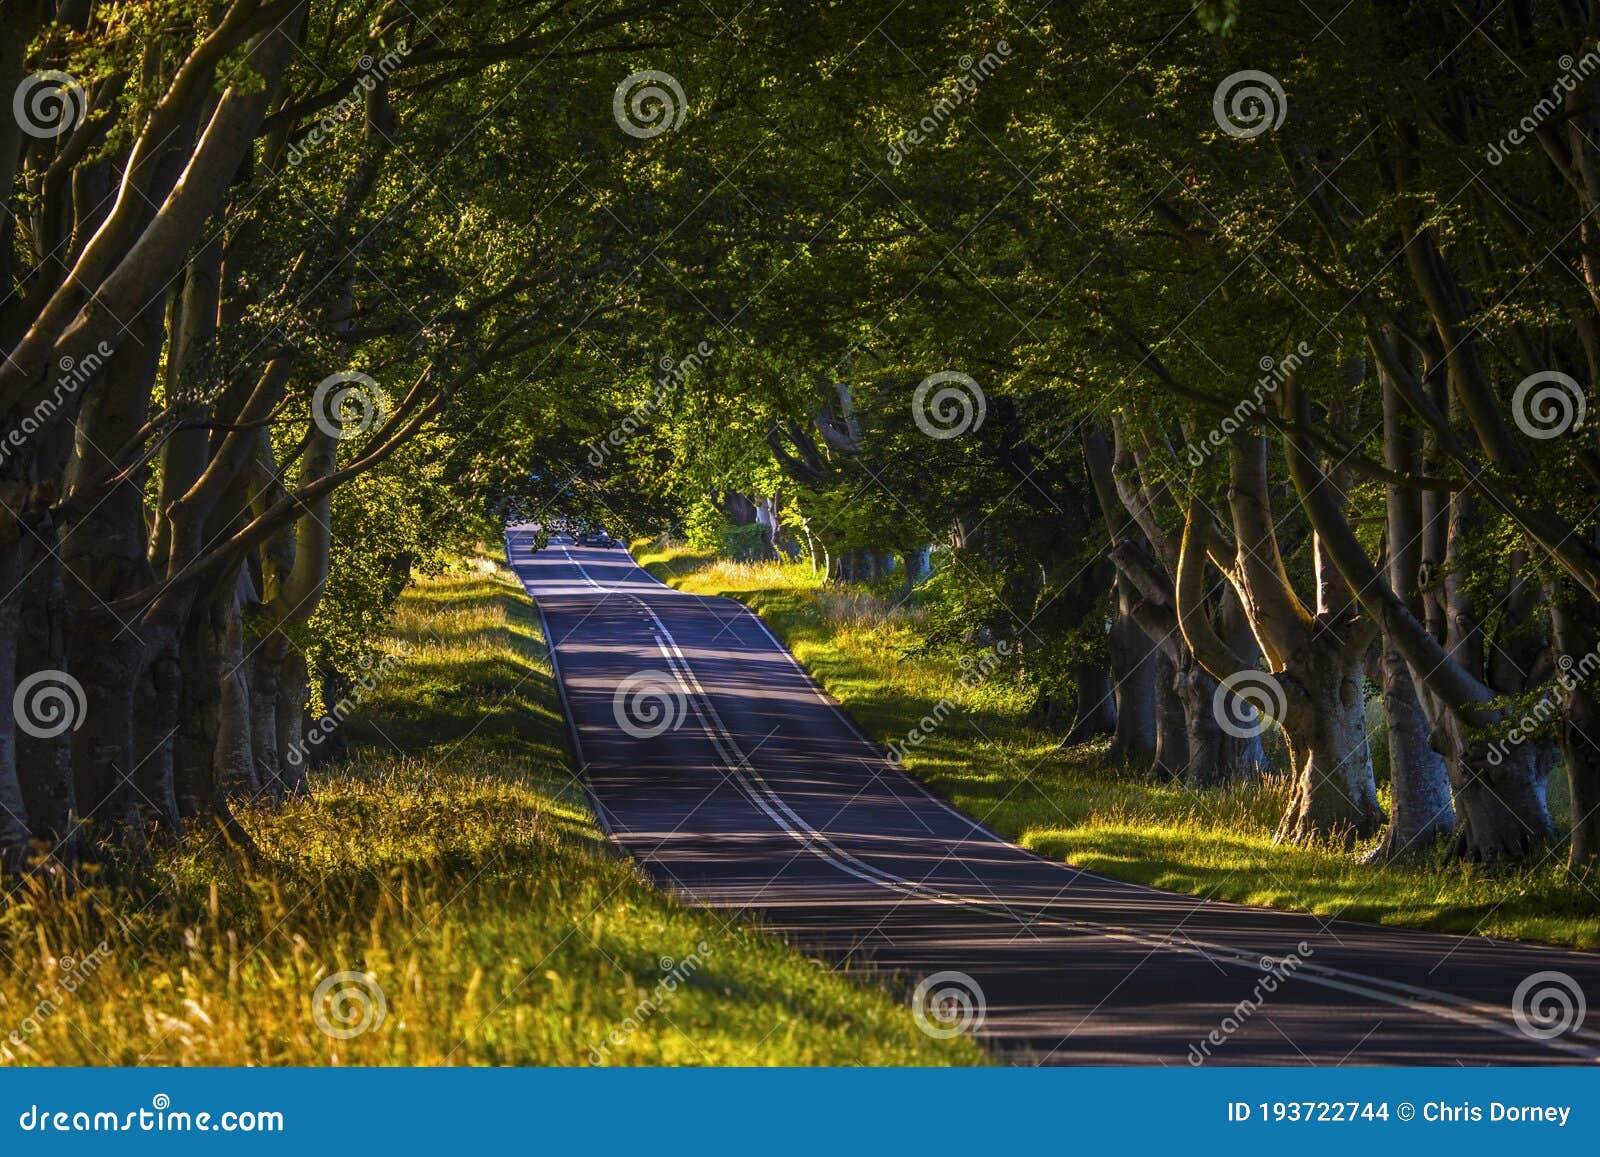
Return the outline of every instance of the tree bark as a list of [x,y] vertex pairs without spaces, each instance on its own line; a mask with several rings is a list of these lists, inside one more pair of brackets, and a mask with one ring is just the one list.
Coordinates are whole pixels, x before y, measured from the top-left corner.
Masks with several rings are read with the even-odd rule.
[[[1262,688],[1279,718],[1290,753],[1293,782],[1290,802],[1276,835],[1279,840],[1353,842],[1374,832],[1383,820],[1367,741],[1362,680],[1365,653],[1374,629],[1351,614],[1351,600],[1318,539],[1313,539],[1318,581],[1316,612],[1307,611],[1293,591],[1279,551],[1267,479],[1265,440],[1257,435],[1235,434],[1229,446],[1230,485],[1228,500],[1237,546],[1227,574],[1247,612],[1272,674],[1263,675],[1219,635],[1204,610],[1204,576],[1212,551],[1212,518],[1198,500],[1191,501],[1185,522],[1176,587],[1180,625],[1198,660],[1217,678],[1249,682]],[[1329,480],[1329,500],[1337,510],[1342,507],[1341,491]]]
[[1190,762],[1187,729],[1187,718],[1178,688],[1179,673],[1165,648],[1158,648],[1155,653],[1156,711],[1156,742],[1152,773],[1162,781],[1183,780]]
[[1062,742],[1067,745],[1081,744],[1102,736],[1114,734],[1116,730],[1116,712],[1111,677],[1105,661],[1083,661],[1071,663],[1075,695],[1074,718],[1068,733]]
[[21,608],[17,590],[22,577],[22,557],[15,540],[16,529],[7,513],[13,502],[0,502],[0,702],[8,709],[0,709],[0,870],[8,875],[24,869],[29,854],[30,836],[28,812],[24,802],[18,772],[17,719],[9,707],[16,691],[17,655]]
[[[1391,796],[1390,823],[1383,839],[1370,858],[1381,862],[1429,851],[1438,838],[1454,832],[1455,820],[1447,767],[1431,744],[1431,728],[1403,655],[1386,633],[1381,644],[1380,668],[1387,733]],[[1415,488],[1391,484],[1386,487],[1386,536],[1391,586],[1416,616],[1424,613],[1420,580],[1429,537],[1422,518],[1429,505]],[[1422,470],[1419,440],[1407,424],[1404,404],[1389,375],[1380,368],[1384,423],[1384,464],[1398,473],[1414,475]]]
[[1116,607],[1107,645],[1115,696],[1115,732],[1108,757],[1113,763],[1142,770],[1157,764],[1158,748],[1157,701],[1157,649],[1132,616],[1132,605],[1136,597],[1125,580],[1119,576],[1115,585]]
[[[1506,753],[1481,735],[1481,730],[1506,720],[1507,710],[1489,705],[1494,693],[1439,643],[1401,600],[1367,555],[1328,488],[1322,470],[1291,428],[1285,435],[1290,477],[1329,560],[1393,645],[1404,655],[1433,728],[1432,745],[1445,759],[1457,807],[1456,852],[1464,858],[1486,863],[1521,858],[1553,833],[1545,801],[1544,776],[1547,772],[1533,744],[1523,743]],[[1285,384],[1285,410],[1301,424],[1309,417],[1309,402],[1292,381]]]

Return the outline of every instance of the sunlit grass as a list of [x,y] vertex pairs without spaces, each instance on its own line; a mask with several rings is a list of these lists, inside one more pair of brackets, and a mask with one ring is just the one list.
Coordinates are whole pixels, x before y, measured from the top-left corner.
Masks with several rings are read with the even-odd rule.
[[[1055,739],[1027,725],[1024,700],[992,685],[971,692],[957,682],[957,657],[923,652],[915,613],[842,618],[828,609],[842,594],[823,589],[805,566],[711,562],[677,548],[640,544],[641,560],[665,580],[690,591],[736,597],[752,606],[869,734],[884,742],[902,737],[943,697],[960,707],[924,742],[907,750],[906,767],[939,794],[1002,834],[1045,855],[1114,877],[1211,897],[1366,921],[1600,948],[1600,901],[1594,887],[1569,875],[1559,848],[1529,868],[1492,870],[1451,860],[1441,849],[1418,863],[1377,867],[1359,863],[1360,852],[1275,844],[1272,837],[1287,800],[1287,783],[1279,778],[1201,793],[1109,766],[1103,744],[1062,750]],[[1552,781],[1550,802],[1559,823],[1565,818],[1565,784]]]
[[[649,886],[602,838],[564,759],[565,736],[534,610],[504,569],[483,557],[451,574],[416,584],[401,602],[379,687],[345,728],[353,758],[312,778],[312,792],[276,811],[246,810],[240,816],[261,854],[251,866],[202,832],[182,848],[163,852],[118,888],[91,880],[79,890],[37,879],[0,912],[0,1060],[14,1064],[627,1064],[973,1064],[983,1058],[969,1041],[934,1041],[917,1030],[905,1002],[883,989],[847,980],[763,932],[681,904]],[[363,995],[327,1020],[334,1029],[374,1022],[379,989],[387,1014],[367,1031],[343,1040],[319,1029],[311,1001],[320,981],[343,971]],[[662,988],[675,965],[683,979]]]

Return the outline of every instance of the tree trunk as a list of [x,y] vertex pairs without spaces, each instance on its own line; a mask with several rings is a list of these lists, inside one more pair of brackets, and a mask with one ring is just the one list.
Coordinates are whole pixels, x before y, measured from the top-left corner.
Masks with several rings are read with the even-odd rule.
[[263,794],[274,801],[282,799],[285,791],[280,754],[279,720],[280,680],[289,640],[280,632],[275,631],[259,641],[247,664],[250,713],[250,737],[255,778]]
[[179,730],[175,753],[175,781],[180,813],[186,817],[210,815],[216,808],[220,786],[215,775],[215,759],[220,740],[222,687],[227,674],[225,665],[227,620],[215,596],[198,601],[180,645],[182,695]]
[[[1447,767],[1431,743],[1431,728],[1409,668],[1394,640],[1384,633],[1379,662],[1387,727],[1392,813],[1384,839],[1369,858],[1382,862],[1428,851],[1440,836],[1454,832],[1455,820]],[[1424,513],[1432,509],[1446,526],[1448,513],[1413,488],[1392,484],[1386,486],[1386,527],[1391,587],[1418,618],[1426,613],[1420,583],[1430,538],[1423,522]],[[1422,469],[1421,442],[1408,423],[1403,402],[1390,375],[1379,368],[1384,424],[1384,464],[1395,472],[1416,474]]]
[[1244,716],[1232,696],[1224,694],[1222,712],[1218,711],[1218,681],[1190,654],[1188,663],[1179,670],[1175,683],[1183,710],[1187,761],[1182,779],[1190,786],[1198,789],[1213,787],[1257,776],[1266,768],[1267,763],[1259,732],[1240,735],[1231,734],[1222,727],[1220,716],[1236,719]]
[[1075,690],[1075,704],[1074,721],[1062,745],[1082,744],[1100,736],[1113,734],[1116,729],[1116,711],[1110,674],[1105,661],[1084,661],[1071,664]]
[[1365,701],[1362,691],[1363,659],[1336,639],[1312,643],[1309,654],[1290,668],[1297,673],[1278,677],[1287,695],[1284,730],[1290,753],[1293,776],[1291,799],[1275,838],[1290,842],[1330,840],[1348,845],[1375,832],[1384,818],[1377,796],[1365,723]]
[[1432,729],[1421,705],[1409,669],[1399,651],[1386,641],[1380,659],[1391,783],[1391,816],[1383,841],[1369,856],[1373,862],[1383,862],[1428,852],[1439,837],[1454,832],[1455,819],[1446,764],[1430,743]]
[[[1318,544],[1392,644],[1404,654],[1421,702],[1433,725],[1432,746],[1444,757],[1457,807],[1456,850],[1462,857],[1486,863],[1518,858],[1551,836],[1551,826],[1544,796],[1548,766],[1536,743],[1508,744],[1480,737],[1485,728],[1508,722],[1508,710],[1492,705],[1494,694],[1480,679],[1482,649],[1475,651],[1464,641],[1478,630],[1460,586],[1448,587],[1447,651],[1393,590],[1357,539],[1312,456],[1291,429],[1285,436],[1290,473],[1303,507],[1316,530]],[[1303,423],[1309,418],[1309,403],[1291,380],[1285,383],[1285,409]],[[1452,535],[1464,525],[1459,512],[1452,510]]]
[[1527,742],[1502,749],[1489,742],[1464,740],[1458,727],[1448,725],[1444,730],[1454,736],[1444,744],[1456,751],[1448,759],[1457,812],[1456,853],[1471,862],[1494,863],[1519,861],[1555,836],[1547,805],[1548,761],[1539,743]]
[[[1363,681],[1365,655],[1377,633],[1377,620],[1363,616],[1353,586],[1342,578],[1320,530],[1312,536],[1316,601],[1308,609],[1292,587],[1278,542],[1265,438],[1238,432],[1229,443],[1230,486],[1227,500],[1236,539],[1230,581],[1250,612],[1250,622],[1273,676],[1250,680],[1272,699],[1272,712],[1279,713],[1291,760],[1292,794],[1276,838],[1289,841],[1335,840],[1349,844],[1374,832],[1382,820],[1366,732]],[[1212,630],[1197,597],[1210,551],[1211,513],[1191,500],[1179,570],[1180,616],[1186,638],[1211,670],[1246,674],[1255,666]],[[1348,470],[1332,463],[1320,472],[1323,506],[1343,518],[1350,478]]]
[[1600,605],[1570,582],[1552,602],[1552,619],[1559,671],[1558,682],[1564,693],[1561,748],[1569,784],[1572,824],[1569,864],[1574,872],[1590,877],[1600,866],[1600,705],[1597,701],[1595,679],[1600,677],[1596,664],[1600,657]]
[[902,602],[909,598],[917,586],[929,574],[929,561],[930,551],[928,547],[923,547],[916,550],[904,552],[901,556],[903,568],[903,580],[897,595],[897,601]]
[[[0,711],[0,870],[8,874],[23,870],[29,851],[28,811],[24,803],[18,773],[17,729],[15,715],[9,708],[16,690],[17,646],[20,622],[20,604],[17,587],[21,579],[21,555],[15,543],[0,538],[0,631],[0,703],[5,705]],[[6,517],[0,513],[0,524]]]
[[1109,755],[1113,763],[1143,770],[1156,763],[1158,750],[1156,659],[1157,650],[1132,616],[1131,607],[1136,595],[1123,578],[1116,579],[1116,609],[1107,643],[1115,697],[1115,732]]
[[712,496],[714,504],[734,526],[743,526],[755,524],[758,520],[757,506],[750,498],[737,492],[727,491]]
[[1600,707],[1591,685],[1581,683],[1567,692],[1562,730],[1562,753],[1568,777],[1573,816],[1569,864],[1574,872],[1585,877],[1593,877],[1600,868]]
[[248,577],[241,567],[235,576],[230,595],[217,599],[215,607],[219,620],[214,626],[214,641],[219,647],[217,658],[220,681],[219,716],[213,762],[215,784],[225,798],[242,797],[248,799],[256,797],[263,787],[256,773],[255,756],[252,740],[252,708],[249,665],[245,657],[242,608],[247,600],[242,590],[248,585]]
[[156,827],[169,834],[178,830],[179,812],[174,781],[174,739],[178,726],[178,712],[181,699],[181,677],[175,648],[167,644],[157,646],[139,683],[136,697],[135,776],[138,789]]
[[1165,649],[1158,648],[1155,653],[1155,731],[1156,739],[1152,771],[1162,781],[1175,781],[1183,779],[1189,764],[1187,718],[1178,684],[1179,669],[1168,656]]
[[[35,735],[19,729],[16,739],[16,756],[24,803],[33,835],[51,846],[56,856],[68,861],[75,859],[83,843],[73,770],[70,728],[55,735]],[[17,643],[16,675],[24,678],[44,672],[65,673],[68,664],[66,646],[66,599],[55,555],[42,560],[22,587],[22,621]]]
[[276,734],[279,746],[278,761],[285,795],[299,795],[305,791],[305,762],[303,744],[303,719],[308,696],[308,673],[304,655],[292,646],[284,657],[279,679]]
[[142,663],[142,641],[130,630],[114,636],[118,628],[114,626],[75,633],[73,670],[86,690],[86,709],[82,726],[73,738],[77,751],[76,796],[93,838],[103,837],[137,854],[144,850],[144,825],[133,775],[135,695]]

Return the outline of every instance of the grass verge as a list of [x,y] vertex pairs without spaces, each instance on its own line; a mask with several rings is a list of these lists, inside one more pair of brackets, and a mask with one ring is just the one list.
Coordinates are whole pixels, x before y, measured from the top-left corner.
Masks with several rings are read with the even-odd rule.
[[930,1040],[886,991],[850,982],[764,933],[675,902],[611,853],[566,765],[564,729],[535,611],[504,567],[485,555],[440,578],[420,580],[402,599],[378,687],[346,727],[353,756],[312,780],[311,793],[276,810],[246,809],[240,818],[261,850],[260,863],[248,866],[202,835],[157,855],[115,889],[103,881],[72,890],[38,879],[0,908],[0,1060],[15,1064],[874,1064],[978,1063],[982,1056],[971,1042]]
[[[1378,867],[1360,864],[1356,856],[1326,848],[1273,844],[1272,836],[1287,799],[1287,783],[1278,779],[1201,793],[1107,765],[1103,744],[1060,750],[1056,739],[1026,725],[1022,703],[1000,687],[960,685],[957,657],[917,653],[921,618],[857,591],[820,588],[807,566],[733,562],[651,543],[640,547],[639,560],[661,579],[691,592],[731,596],[750,605],[867,732],[881,742],[903,737],[942,699],[956,707],[925,741],[907,751],[906,768],[936,792],[998,832],[1046,856],[1114,877],[1201,896],[1387,924],[1600,949],[1600,895],[1568,872],[1559,852],[1517,869],[1484,869],[1437,854],[1411,864]],[[1565,811],[1564,791],[1552,784],[1552,809]]]

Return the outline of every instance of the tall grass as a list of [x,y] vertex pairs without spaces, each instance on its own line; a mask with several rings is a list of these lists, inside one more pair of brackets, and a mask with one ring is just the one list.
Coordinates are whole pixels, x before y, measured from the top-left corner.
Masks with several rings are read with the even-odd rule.
[[75,888],[59,877],[35,877],[0,908],[0,1061],[12,1064],[881,1064],[976,1063],[982,1057],[968,1041],[933,1041],[919,1032],[902,1000],[829,971],[761,931],[678,903],[651,887],[601,836],[564,759],[564,733],[534,611],[504,568],[483,557],[442,578],[421,581],[401,600],[386,680],[346,727],[354,757],[312,778],[311,793],[277,810],[247,809],[240,815],[261,856],[251,864],[202,830],[112,884],[92,873]]
[[[1360,863],[1362,851],[1276,844],[1272,838],[1289,796],[1283,776],[1206,791],[1163,782],[1108,764],[1105,743],[1062,750],[1056,737],[1029,725],[1026,697],[994,680],[975,689],[960,684],[959,655],[927,652],[918,615],[894,611],[880,598],[881,614],[865,608],[871,594],[822,588],[807,568],[730,567],[666,547],[651,547],[640,560],[666,580],[691,591],[739,598],[761,613],[775,632],[867,731],[883,742],[902,738],[941,698],[958,707],[930,737],[906,749],[906,769],[971,816],[1039,853],[1116,877],[1216,898],[1375,922],[1600,948],[1600,890],[1569,874],[1558,846],[1522,868],[1491,869],[1455,862],[1441,847],[1410,863],[1376,866]],[[1552,811],[1564,817],[1564,785],[1551,782]]]

